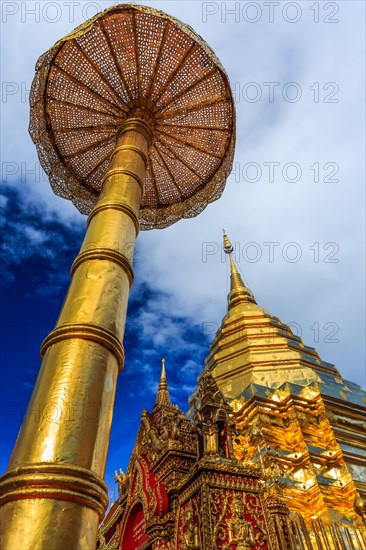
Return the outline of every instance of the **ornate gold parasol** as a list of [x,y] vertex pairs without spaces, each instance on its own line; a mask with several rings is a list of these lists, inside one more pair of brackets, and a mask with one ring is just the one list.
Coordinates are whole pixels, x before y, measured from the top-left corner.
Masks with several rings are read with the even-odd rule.
[[211,202],[220,197],[232,165],[234,146],[234,111],[232,97],[227,77],[218,59],[209,47],[191,28],[163,12],[140,6],[121,5],[106,10],[85,23],[57,43],[39,59],[31,93],[31,110],[30,133],[37,147],[39,158],[55,193],[72,201],[82,213],[88,214],[97,201],[116,141],[118,131],[126,117],[143,111],[154,130],[154,140],[149,154],[144,196],[141,202],[140,221],[142,229],[163,228],[181,219],[196,216]]
[[39,59],[31,94],[31,136],[36,144],[40,160],[56,193],[73,201],[80,211],[89,214],[87,232],[79,254],[72,265],[70,286],[55,327],[41,345],[42,366],[6,473],[1,479],[3,514],[3,549],[37,549],[95,548],[98,526],[108,502],[106,485],[103,481],[117,378],[124,365],[123,339],[129,290],[133,280],[132,258],[135,240],[141,224],[144,229],[165,227],[182,218],[196,216],[208,203],[220,197],[232,163],[234,143],[234,109],[227,77],[212,51],[190,28],[164,13],[144,7],[121,5],[103,12],[60,41]]

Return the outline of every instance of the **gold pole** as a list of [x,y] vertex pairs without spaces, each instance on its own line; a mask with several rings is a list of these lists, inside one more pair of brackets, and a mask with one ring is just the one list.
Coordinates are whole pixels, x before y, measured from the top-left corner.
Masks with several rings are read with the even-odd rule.
[[42,364],[29,406],[12,455],[7,473],[2,478],[1,548],[5,550],[66,549],[95,549],[98,523],[103,516],[107,503],[107,487],[103,481],[117,377],[123,366],[124,354],[122,346],[129,290],[133,278],[132,261],[134,244],[139,228],[138,219],[148,152],[153,136],[150,126],[142,119],[129,117],[121,128],[99,200],[89,216],[87,233],[79,254],[73,263],[71,284],[55,328],[44,341],[41,348]]

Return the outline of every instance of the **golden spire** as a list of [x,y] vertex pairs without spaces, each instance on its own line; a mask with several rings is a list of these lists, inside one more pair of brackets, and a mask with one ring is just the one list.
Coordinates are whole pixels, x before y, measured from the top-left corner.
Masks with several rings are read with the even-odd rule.
[[160,381],[156,399],[156,405],[162,405],[170,403],[170,398],[166,377],[165,364],[165,360],[163,357],[162,362],[162,364]]
[[232,257],[233,247],[226,234],[225,230],[223,228],[223,240],[224,252],[229,255],[231,272],[230,279],[231,279],[230,292],[228,298],[229,305],[229,309],[235,306],[239,303],[252,303],[257,304],[251,292],[245,285]]

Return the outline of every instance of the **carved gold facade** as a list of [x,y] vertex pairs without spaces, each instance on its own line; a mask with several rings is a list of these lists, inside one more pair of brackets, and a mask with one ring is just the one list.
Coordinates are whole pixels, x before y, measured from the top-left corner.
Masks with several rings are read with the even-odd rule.
[[[235,456],[245,464],[260,463],[271,492],[281,495],[293,513],[301,516],[310,530],[319,517],[325,525],[335,522],[346,525],[361,525],[362,505],[366,487],[365,446],[365,393],[358,385],[343,379],[335,367],[321,359],[315,349],[307,346],[283,323],[257,304],[252,294],[245,286],[231,255],[233,249],[225,234],[224,249],[229,254],[231,266],[231,287],[228,299],[228,311],[211,346],[204,372],[210,372],[235,412],[236,435],[234,439]],[[358,514],[355,501],[357,490],[359,494]]]
[[193,404],[192,419],[188,419],[170,400],[163,366],[161,379],[155,406],[151,413],[143,411],[137,439],[126,474],[121,471],[115,476],[119,486],[119,498],[109,511],[100,528],[98,547],[102,550],[245,550],[249,548],[265,550],[295,550],[296,537],[287,506],[277,498],[268,495],[260,468],[253,466],[244,466],[233,456],[232,439],[233,416],[231,408],[226,402],[212,376],[208,373],[202,377]]
[[235,425],[235,415],[209,371],[202,374],[187,417],[170,400],[163,363],[161,379],[154,408],[151,413],[143,410],[140,428],[126,474],[121,471],[115,476],[119,489],[119,498],[111,507],[100,527],[97,548],[104,550],[242,550],[250,549],[273,550],[366,550],[365,530],[354,524],[334,521],[330,524],[323,519],[313,517],[308,525],[302,515],[291,513],[283,498],[273,493],[272,479],[275,467],[265,468],[263,459],[256,464],[244,463],[235,457],[233,443],[238,431]]

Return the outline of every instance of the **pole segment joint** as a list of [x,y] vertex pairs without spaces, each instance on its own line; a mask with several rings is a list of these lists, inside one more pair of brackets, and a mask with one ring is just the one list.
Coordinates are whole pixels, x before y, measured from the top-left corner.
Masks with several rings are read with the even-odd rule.
[[[126,120],[119,133],[108,171],[103,180],[102,192],[96,205],[89,217],[86,235],[80,251],[72,266],[70,286],[55,328],[46,338],[41,347],[42,364],[30,405],[13,452],[8,471],[1,479],[4,536],[2,548],[11,550],[16,546],[24,517],[34,517],[34,527],[29,524],[22,542],[23,549],[85,547],[85,537],[95,541],[97,528],[107,506],[107,490],[103,481],[117,377],[123,367],[124,359],[123,338],[129,291],[133,281],[132,259],[135,240],[139,230],[139,214],[149,150],[153,137],[153,131],[147,121],[133,117]],[[49,530],[50,518],[60,506],[60,500],[72,520],[67,531],[61,526]],[[56,417],[50,420],[45,413],[50,403],[57,411]],[[88,535],[78,527],[82,524],[89,525]],[[37,406],[41,412],[37,415],[32,413]],[[87,418],[90,411],[95,412],[92,419]]]

